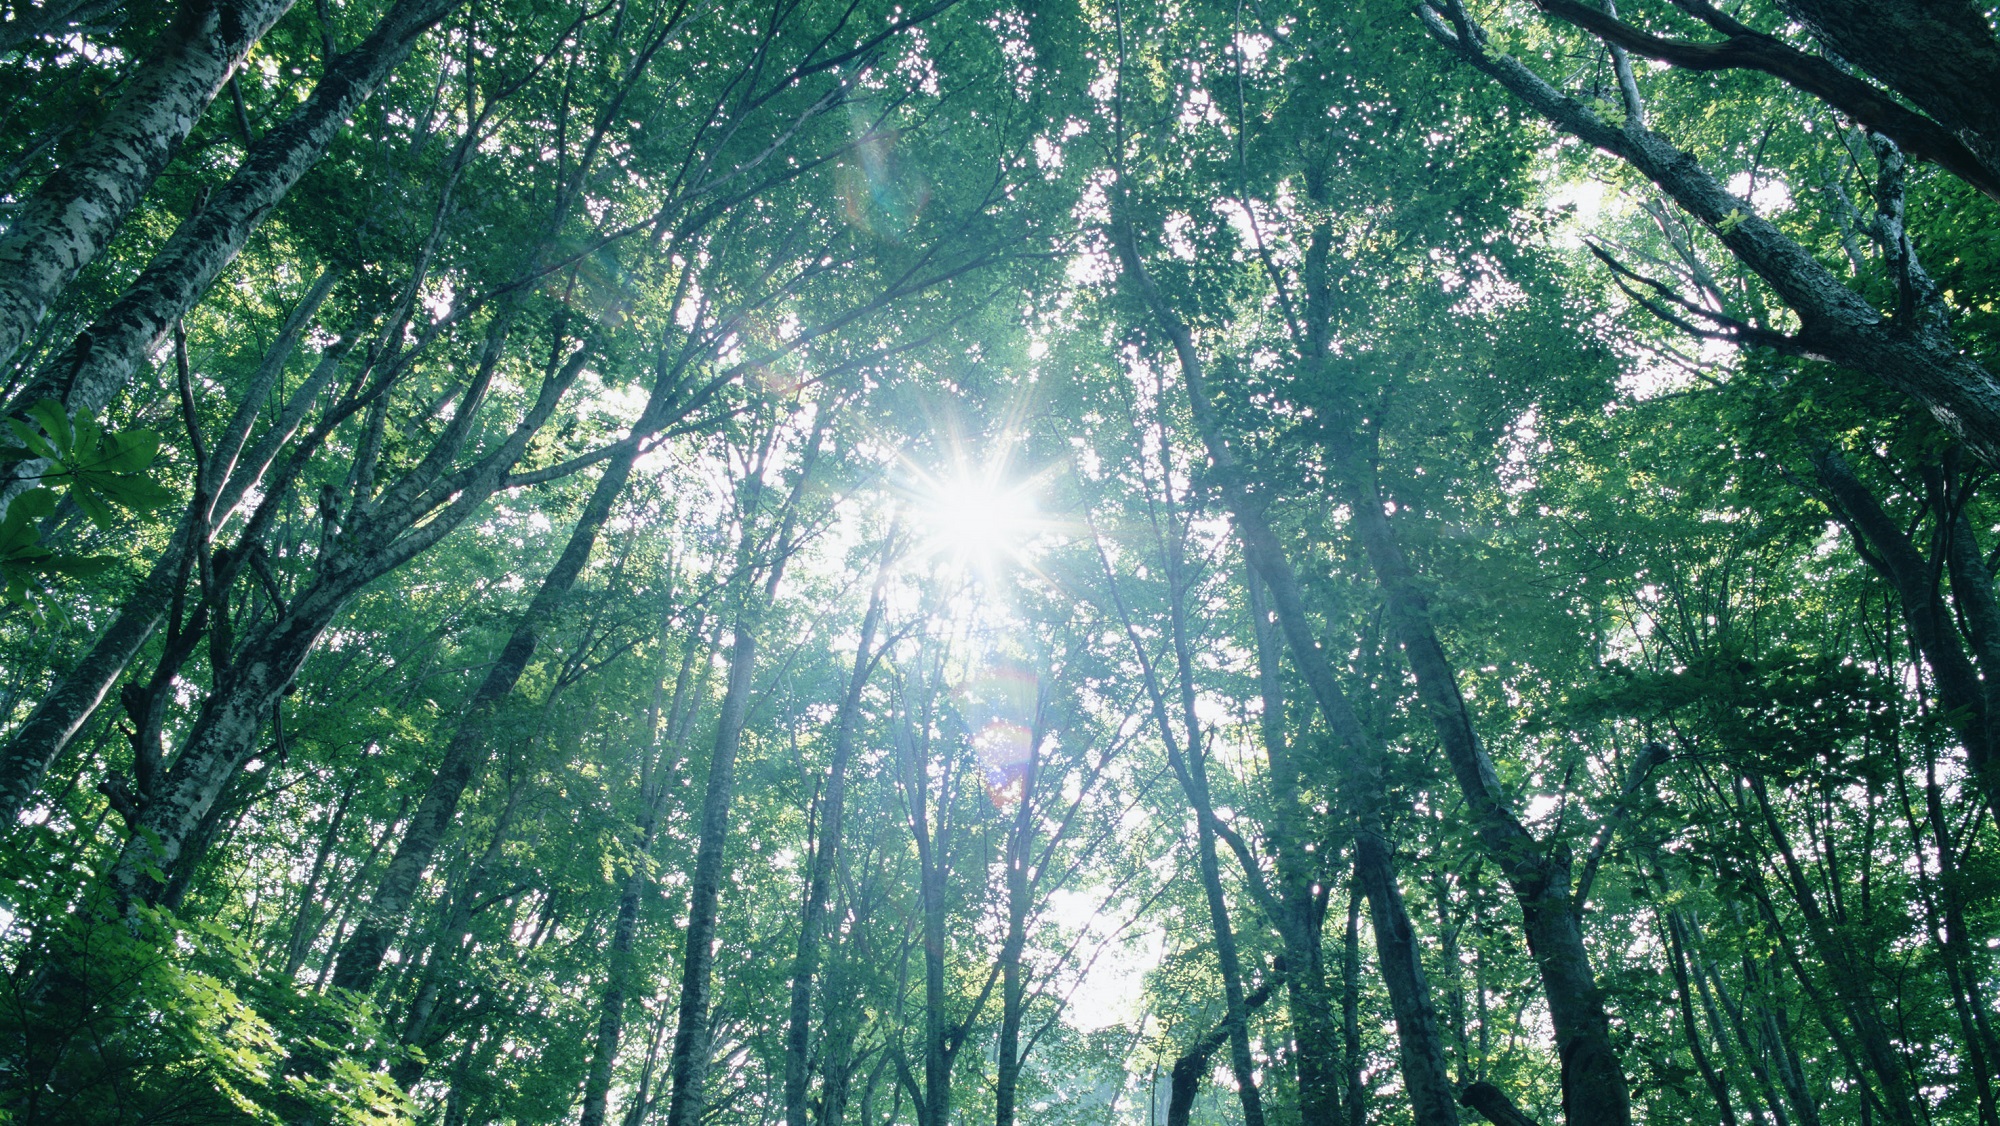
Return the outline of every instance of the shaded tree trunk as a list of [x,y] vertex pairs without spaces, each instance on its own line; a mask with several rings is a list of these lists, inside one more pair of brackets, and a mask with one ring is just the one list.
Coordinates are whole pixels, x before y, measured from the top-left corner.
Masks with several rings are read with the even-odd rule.
[[847,689],[839,706],[825,796],[821,805],[818,840],[812,854],[798,942],[792,969],[785,1047],[784,1104],[787,1126],[805,1126],[807,1119],[807,1092],[810,1075],[810,1040],[815,976],[818,972],[830,893],[843,833],[848,768],[859,727],[861,697],[879,654],[872,650],[874,637],[884,612],[890,545],[886,543],[882,563],[860,626],[860,637]]
[[[222,270],[232,263],[249,235],[319,159],[356,109],[380,87],[423,35],[463,0],[398,0],[365,42],[333,61],[310,96],[292,114],[253,144],[233,177],[178,229],[126,292],[12,400],[7,411],[15,415],[42,398],[59,398],[72,414],[99,410],[123,387],[133,371],[158,349],[175,323],[199,301]],[[26,462],[9,480],[17,482],[35,470]],[[0,494],[0,507],[18,491],[17,483]]]
[[342,950],[332,979],[335,986],[364,993],[372,990],[383,959],[405,917],[421,879],[451,829],[461,798],[491,755],[490,728],[535,653],[544,630],[551,623],[584,568],[630,474],[637,447],[629,447],[612,459],[597,483],[564,548],[468,704],[430,784],[365,911]]

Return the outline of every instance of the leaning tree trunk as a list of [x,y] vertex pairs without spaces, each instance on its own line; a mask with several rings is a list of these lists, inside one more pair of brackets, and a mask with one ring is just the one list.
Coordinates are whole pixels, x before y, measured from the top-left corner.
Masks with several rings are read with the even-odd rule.
[[[1861,556],[1894,588],[1907,633],[1932,674],[1931,680],[1941,711],[1958,718],[1955,725],[1973,780],[1991,808],[2000,812],[2000,734],[1991,723],[1989,692],[1958,634],[1951,609],[1934,579],[1938,569],[1920,553],[1903,528],[1880,504],[1837,451],[1822,447],[1811,454],[1816,478],[1837,519],[1850,531]],[[1953,576],[1966,578],[1964,593],[1954,589],[1971,625],[1990,625],[1991,592],[1982,601],[1975,587],[1983,572],[1983,562],[1959,560]]]
[[[350,116],[378,89],[426,32],[463,0],[399,0],[361,45],[334,60],[306,102],[252,145],[234,175],[195,214],[181,224],[129,289],[14,397],[6,410],[14,415],[43,398],[59,398],[72,414],[101,410],[160,346],[175,323],[201,299],[215,279],[235,258],[251,233],[323,154]],[[26,461],[14,471],[0,497],[0,514],[40,464]]]
[[0,366],[14,358],[63,289],[100,253],[134,209],[221,88],[265,31],[290,8],[293,0],[190,0],[182,5],[151,54],[125,84],[124,92],[88,136],[12,216],[0,245]]
[[[432,546],[461,525],[495,493],[582,372],[592,351],[582,348],[544,381],[534,402],[504,439],[476,462],[453,475],[455,491],[437,500],[424,501],[426,461],[370,512],[371,519],[329,544],[316,579],[269,623],[257,629],[222,668],[160,789],[148,800],[106,879],[121,912],[140,902],[152,902],[162,885],[155,874],[169,870],[221,789],[254,752],[254,737],[333,620],[358,591]],[[468,428],[505,332],[489,336],[488,356],[462,400],[463,411],[440,438],[438,446],[456,448]],[[427,478],[434,485],[447,466],[437,465]],[[255,544],[247,541],[238,557]]]
[[[80,663],[53,686],[21,725],[0,747],[0,826],[11,825],[39,785],[42,776],[104,700],[170,608],[176,583],[181,579],[192,513],[147,574],[127,597]],[[332,378],[355,339],[351,333],[325,350],[312,375],[292,394],[280,416],[245,457],[241,452],[261,408],[304,332],[342,274],[329,270],[310,288],[263,359],[259,369],[240,398],[238,410],[204,467],[205,480],[225,482],[210,501],[206,522],[211,530],[227,518],[250,490],[256,486]]]
[[1562,92],[1514,57],[1493,51],[1460,0],[1428,0],[1418,10],[1432,35],[1510,92],[1557,129],[1624,160],[1702,224],[1799,317],[1800,332],[1787,339],[1774,332],[1753,333],[1743,343],[1775,345],[1873,377],[1917,401],[1989,465],[2000,465],[2000,380],[1952,335],[1942,317],[1931,315],[1889,317],[1822,265],[1811,251],[1755,212],[1751,203],[1730,193],[1695,157],[1633,119],[1622,127],[1611,125],[1588,106]]
[[1632,1120],[1629,1089],[1611,1036],[1609,1017],[1588,956],[1573,899],[1568,850],[1544,847],[1516,817],[1474,729],[1452,666],[1436,634],[1425,597],[1388,521],[1376,486],[1357,480],[1360,472],[1349,465],[1347,475],[1355,530],[1375,571],[1422,700],[1467,805],[1477,840],[1511,885],[1522,913],[1526,936],[1541,977],[1557,1041],[1566,1120],[1577,1126],[1622,1126]]
[[389,945],[400,928],[419,883],[448,834],[462,796],[490,755],[490,727],[538,648],[541,635],[571,591],[593,551],[597,537],[628,480],[637,451],[636,443],[616,454],[600,478],[565,547],[472,698],[430,784],[363,916],[341,951],[333,977],[335,986],[366,993],[372,990]]

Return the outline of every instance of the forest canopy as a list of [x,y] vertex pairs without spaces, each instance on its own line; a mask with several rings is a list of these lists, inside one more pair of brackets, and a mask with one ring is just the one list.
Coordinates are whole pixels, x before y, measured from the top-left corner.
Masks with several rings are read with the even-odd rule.
[[1972,0],[902,0],[8,0],[0,25],[0,1125],[1271,1126],[2000,1125],[2000,31]]

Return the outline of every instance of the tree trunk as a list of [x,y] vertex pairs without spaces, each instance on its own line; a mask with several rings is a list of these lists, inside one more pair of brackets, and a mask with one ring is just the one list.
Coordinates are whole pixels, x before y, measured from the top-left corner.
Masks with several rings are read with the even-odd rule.
[[[1212,1030],[1176,1058],[1170,1073],[1170,1097],[1166,1120],[1167,1126],[1189,1126],[1193,1105],[1201,1086],[1211,1071],[1213,1054],[1230,1040],[1232,1026],[1225,1017],[1225,1022]],[[1253,1012],[1264,1004],[1273,993],[1275,980],[1268,980],[1245,999],[1246,1010]]]
[[[106,247],[219,91],[268,28],[290,8],[293,0],[186,0],[152,52],[127,82],[119,99],[61,165],[11,217],[0,247],[0,366],[12,360],[64,288]],[[41,395],[16,400],[16,408],[32,405]]]
[[[1381,751],[1359,720],[1338,681],[1330,658],[1314,636],[1296,576],[1276,536],[1242,482],[1240,465],[1214,419],[1202,361],[1187,326],[1165,300],[1146,271],[1128,224],[1114,228],[1114,243],[1128,277],[1171,342],[1182,371],[1195,425],[1220,479],[1224,497],[1247,560],[1268,587],[1277,624],[1325,721],[1343,749],[1342,775],[1365,828],[1377,832],[1381,794]],[[1455,1122],[1452,1092],[1433,1018],[1399,1025],[1399,1036],[1428,1037],[1419,1042],[1401,1042],[1402,1058],[1416,1064],[1404,1074],[1414,1105],[1423,1114],[1449,1113],[1445,1121]],[[1414,1015],[1433,1011],[1428,995],[1407,994],[1392,1000],[1398,1011]],[[1421,972],[1392,974],[1385,969],[1385,985],[1392,990],[1425,988]],[[1371,907],[1407,917],[1399,901],[1378,905],[1371,894]],[[1395,888],[1392,870],[1378,888]],[[1390,866],[1386,845],[1376,864]]]
[[1509,55],[1491,52],[1459,0],[1442,0],[1419,8],[1430,33],[1516,96],[1556,128],[1626,161],[1709,229],[1748,269],[1759,276],[1800,319],[1801,332],[1787,340],[1774,333],[1753,334],[1745,344],[1771,344],[1868,375],[1916,400],[1989,465],[2000,465],[2000,381],[1954,338],[1940,317],[1888,317],[1818,262],[1813,254],[1729,191],[1692,156],[1635,121],[1616,128]]
[[825,795],[821,808],[818,840],[812,856],[790,986],[790,1003],[785,1043],[784,1104],[787,1126],[806,1126],[809,1078],[811,1018],[815,976],[818,972],[827,905],[843,830],[847,773],[860,720],[861,698],[877,655],[872,652],[873,639],[884,612],[889,547],[885,547],[883,562],[862,620],[854,665],[839,709]]
[[1390,851],[1379,832],[1364,826],[1356,831],[1355,877],[1369,899],[1380,969],[1390,997],[1397,1029],[1402,1073],[1416,1126],[1457,1126],[1459,1116],[1453,1085],[1442,1054],[1436,1014],[1421,961],[1421,951],[1398,885]]
[[740,607],[734,629],[727,684],[706,781],[690,895],[678,1018],[669,1070],[672,1085],[668,1103],[667,1126],[697,1126],[701,1117],[705,1074],[709,1060],[709,1011],[718,906],[733,789],[735,761],[747,715],[757,645],[750,607]]
[[[15,415],[42,398],[59,398],[72,414],[99,411],[160,346],[173,325],[197,303],[255,229],[321,156],[352,114],[380,87],[423,35],[463,0],[398,0],[365,42],[334,60],[310,96],[291,115],[252,145],[234,176],[178,228],[127,291],[13,399],[6,410]],[[0,514],[33,469],[25,462],[0,497]]]
[[[91,647],[84,659],[49,690],[21,726],[0,747],[0,826],[11,825],[39,785],[42,776],[104,700],[170,608],[187,548],[189,527],[196,516],[191,514]],[[209,528],[222,523],[257,484],[339,367],[355,339],[352,333],[325,349],[312,375],[293,393],[280,415],[247,456],[242,455],[243,445],[283,367],[339,277],[339,271],[327,271],[295,308],[244,394],[233,419],[203,468],[207,481],[222,483],[210,500]]]
[[401,926],[420,881],[449,832],[461,798],[487,760],[490,752],[489,728],[536,652],[542,632],[551,622],[588,561],[601,530],[629,478],[637,447],[632,445],[613,457],[598,481],[563,550],[471,700],[429,786],[363,916],[342,949],[333,978],[334,986],[366,993],[372,990],[387,948]]
[[[1938,572],[1836,451],[1823,447],[1812,454],[1815,476],[1836,516],[1853,537],[1858,554],[1893,587],[1908,634],[1931,671],[1937,699],[1945,713],[1961,717],[1955,726],[1973,778],[1991,808],[2000,812],[2000,749],[1991,720],[1987,691],[1954,626],[1950,610],[1935,579]],[[1976,599],[1976,575],[1966,575],[1967,599]],[[1983,604],[1970,607],[1983,618]],[[1959,573],[1967,566],[1961,559]]]
[[1377,488],[1348,472],[1354,527],[1380,583],[1421,698],[1466,801],[1478,840],[1513,888],[1550,1009],[1562,1071],[1565,1119],[1574,1125],[1624,1126],[1632,1121],[1629,1090],[1610,1033],[1609,1018],[1591,966],[1571,894],[1570,855],[1565,847],[1544,848],[1514,816],[1492,765],[1478,741],[1451,665],[1430,619],[1427,601],[1394,535]]
[[[1300,795],[1303,774],[1287,737],[1280,655],[1284,644],[1270,612],[1265,585],[1254,568],[1247,568],[1245,585],[1253,620],[1261,703],[1260,726],[1267,757],[1274,812],[1269,827],[1282,917],[1273,921],[1285,946],[1288,1011],[1292,1021],[1301,1119],[1307,1126],[1336,1126],[1341,1120],[1339,1051],[1325,972],[1321,934],[1323,905],[1317,890],[1324,876],[1307,848],[1306,817]],[[1260,878],[1257,872],[1245,872],[1248,879]]]
[[[704,640],[705,625],[698,619],[689,634],[669,706],[665,710],[667,727],[665,747],[658,750],[665,680],[658,682],[645,724],[644,764],[641,771],[641,809],[638,826],[638,858],[624,880],[608,961],[608,973],[591,1060],[586,1076],[580,1126],[604,1126],[613,1069],[622,1036],[624,1009],[635,985],[633,959],[643,898],[651,885],[650,862],[666,800],[672,790],[659,772],[666,765],[668,748],[677,754],[683,749],[701,685],[705,686],[714,648]],[[661,642],[664,649],[667,638],[667,625],[663,622]],[[643,1105],[647,1096],[642,1082],[638,1105]],[[694,672],[698,661],[702,667],[700,677]]]
[[1946,127],[1990,167],[2000,167],[2000,44],[1983,6],[1966,0],[1779,0],[1778,6],[1807,27],[1845,61],[1865,69]]

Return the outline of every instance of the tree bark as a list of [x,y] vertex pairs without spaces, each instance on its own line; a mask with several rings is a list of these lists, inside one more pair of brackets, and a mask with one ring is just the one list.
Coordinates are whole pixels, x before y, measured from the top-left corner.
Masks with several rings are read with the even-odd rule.
[[[54,685],[0,749],[0,825],[11,825],[38,787],[43,774],[101,704],[168,611],[187,550],[188,524],[184,524],[78,665]],[[267,353],[240,402],[235,416],[203,469],[207,480],[225,482],[209,500],[208,526],[211,530],[226,519],[263,475],[328,383],[353,342],[352,333],[326,349],[314,371],[291,396],[285,408],[246,458],[241,450],[263,404],[304,331],[330,293],[339,272],[329,271],[308,291]]]
[[[1124,271],[1170,341],[1183,374],[1195,426],[1221,481],[1223,494],[1247,560],[1268,587],[1278,627],[1327,725],[1344,750],[1342,770],[1364,832],[1379,833],[1381,752],[1352,709],[1325,650],[1315,638],[1296,575],[1275,534],[1243,482],[1240,465],[1215,420],[1202,362],[1189,329],[1160,293],[1146,270],[1128,224],[1114,228],[1114,240]],[[1433,1017],[1428,1021],[1414,1019],[1397,1027],[1403,1060],[1415,1063],[1403,1076],[1422,1125],[1456,1122],[1454,1099]],[[1426,991],[1392,998],[1396,1011],[1416,1014],[1434,1011]],[[1384,984],[1391,990],[1426,989],[1420,969],[1415,973],[1387,973]],[[1377,904],[1371,894],[1371,909],[1408,917],[1400,902]],[[1392,871],[1374,884],[1377,892],[1396,887]],[[1378,870],[1391,864],[1386,849],[1375,861]]]
[[[1225,1020],[1176,1058],[1170,1073],[1170,1097],[1166,1120],[1167,1126],[1189,1126],[1193,1105],[1201,1086],[1211,1071],[1213,1054],[1227,1043],[1231,1035],[1231,1024]],[[1264,1004],[1274,992],[1275,978],[1264,981],[1260,987],[1245,998],[1246,1009],[1253,1012]]]
[[1584,943],[1571,891],[1571,858],[1566,846],[1544,847],[1518,820],[1476,735],[1453,668],[1435,631],[1426,599],[1390,525],[1379,490],[1348,465],[1354,529],[1376,573],[1422,700],[1469,810],[1477,840],[1511,885],[1523,914],[1524,930],[1543,983],[1561,1059],[1565,1117],[1570,1123],[1624,1126],[1632,1121],[1629,1089],[1610,1035],[1609,1019]]
[[[233,261],[250,234],[320,158],[353,113],[381,86],[425,33],[463,0],[398,0],[363,44],[333,61],[305,103],[251,146],[233,177],[195,214],[183,222],[124,294],[12,399],[6,413],[16,415],[43,398],[59,398],[73,415],[101,410],[165,339],[172,326],[197,303],[224,269]],[[21,463],[0,498],[0,514],[36,463]]]
[[471,700],[429,786],[364,914],[341,951],[333,978],[334,986],[366,993],[371,991],[390,943],[401,926],[420,881],[449,832],[461,798],[490,756],[490,727],[534,655],[542,635],[569,594],[592,553],[601,530],[629,478],[637,447],[632,445],[613,457],[594,489],[563,550]]
[[1989,167],[2000,168],[2000,44],[1986,10],[1970,0],[1778,0],[1778,6],[1799,21],[1842,58],[1870,72],[1948,129]]
[[[265,31],[290,8],[293,0],[186,0],[151,53],[130,78],[116,104],[13,216],[0,243],[0,366],[13,359],[62,291],[105,247],[142,198],[218,92]],[[16,401],[19,406],[31,405],[38,397]]]
[[1512,56],[1491,52],[1460,0],[1437,0],[1418,9],[1433,36],[1499,83],[1556,128],[1626,161],[1704,225],[1799,317],[1802,330],[1793,338],[1755,331],[1741,343],[1772,345],[1870,375],[1916,400],[1989,465],[2000,465],[2000,381],[1955,339],[1939,317],[1889,317],[1823,267],[1809,251],[1755,212],[1751,204],[1733,195],[1690,154],[1634,121],[1621,128],[1607,123],[1586,105],[1566,95]]
[[709,1061],[710,992],[720,889],[734,779],[735,761],[747,715],[757,643],[749,608],[739,608],[733,635],[728,678],[706,780],[694,868],[690,888],[689,915],[682,968],[679,1012],[669,1070],[672,1085],[668,1105],[667,1126],[697,1126],[702,1110],[705,1075]]
[[[1930,670],[1937,700],[1947,714],[1958,716],[1957,733],[1965,751],[1969,772],[1991,808],[2000,812],[2000,734],[1993,727],[1987,688],[1967,653],[1935,577],[1938,571],[1923,557],[1900,524],[1882,506],[1836,450],[1823,447],[1811,453],[1816,479],[1838,518],[1853,538],[1859,554],[1895,591],[1906,629]],[[1976,586],[1983,563],[1958,559],[1958,573],[1964,576],[1971,621],[1980,622],[1989,607],[1979,604]]]
[[815,976],[818,972],[828,901],[843,830],[847,773],[860,721],[861,698],[878,655],[872,651],[873,639],[884,612],[890,548],[885,544],[884,556],[861,625],[854,665],[838,713],[825,796],[821,806],[819,832],[810,867],[801,918],[801,928],[793,964],[785,1045],[784,1106],[787,1126],[806,1126],[810,1062],[811,1018]]

